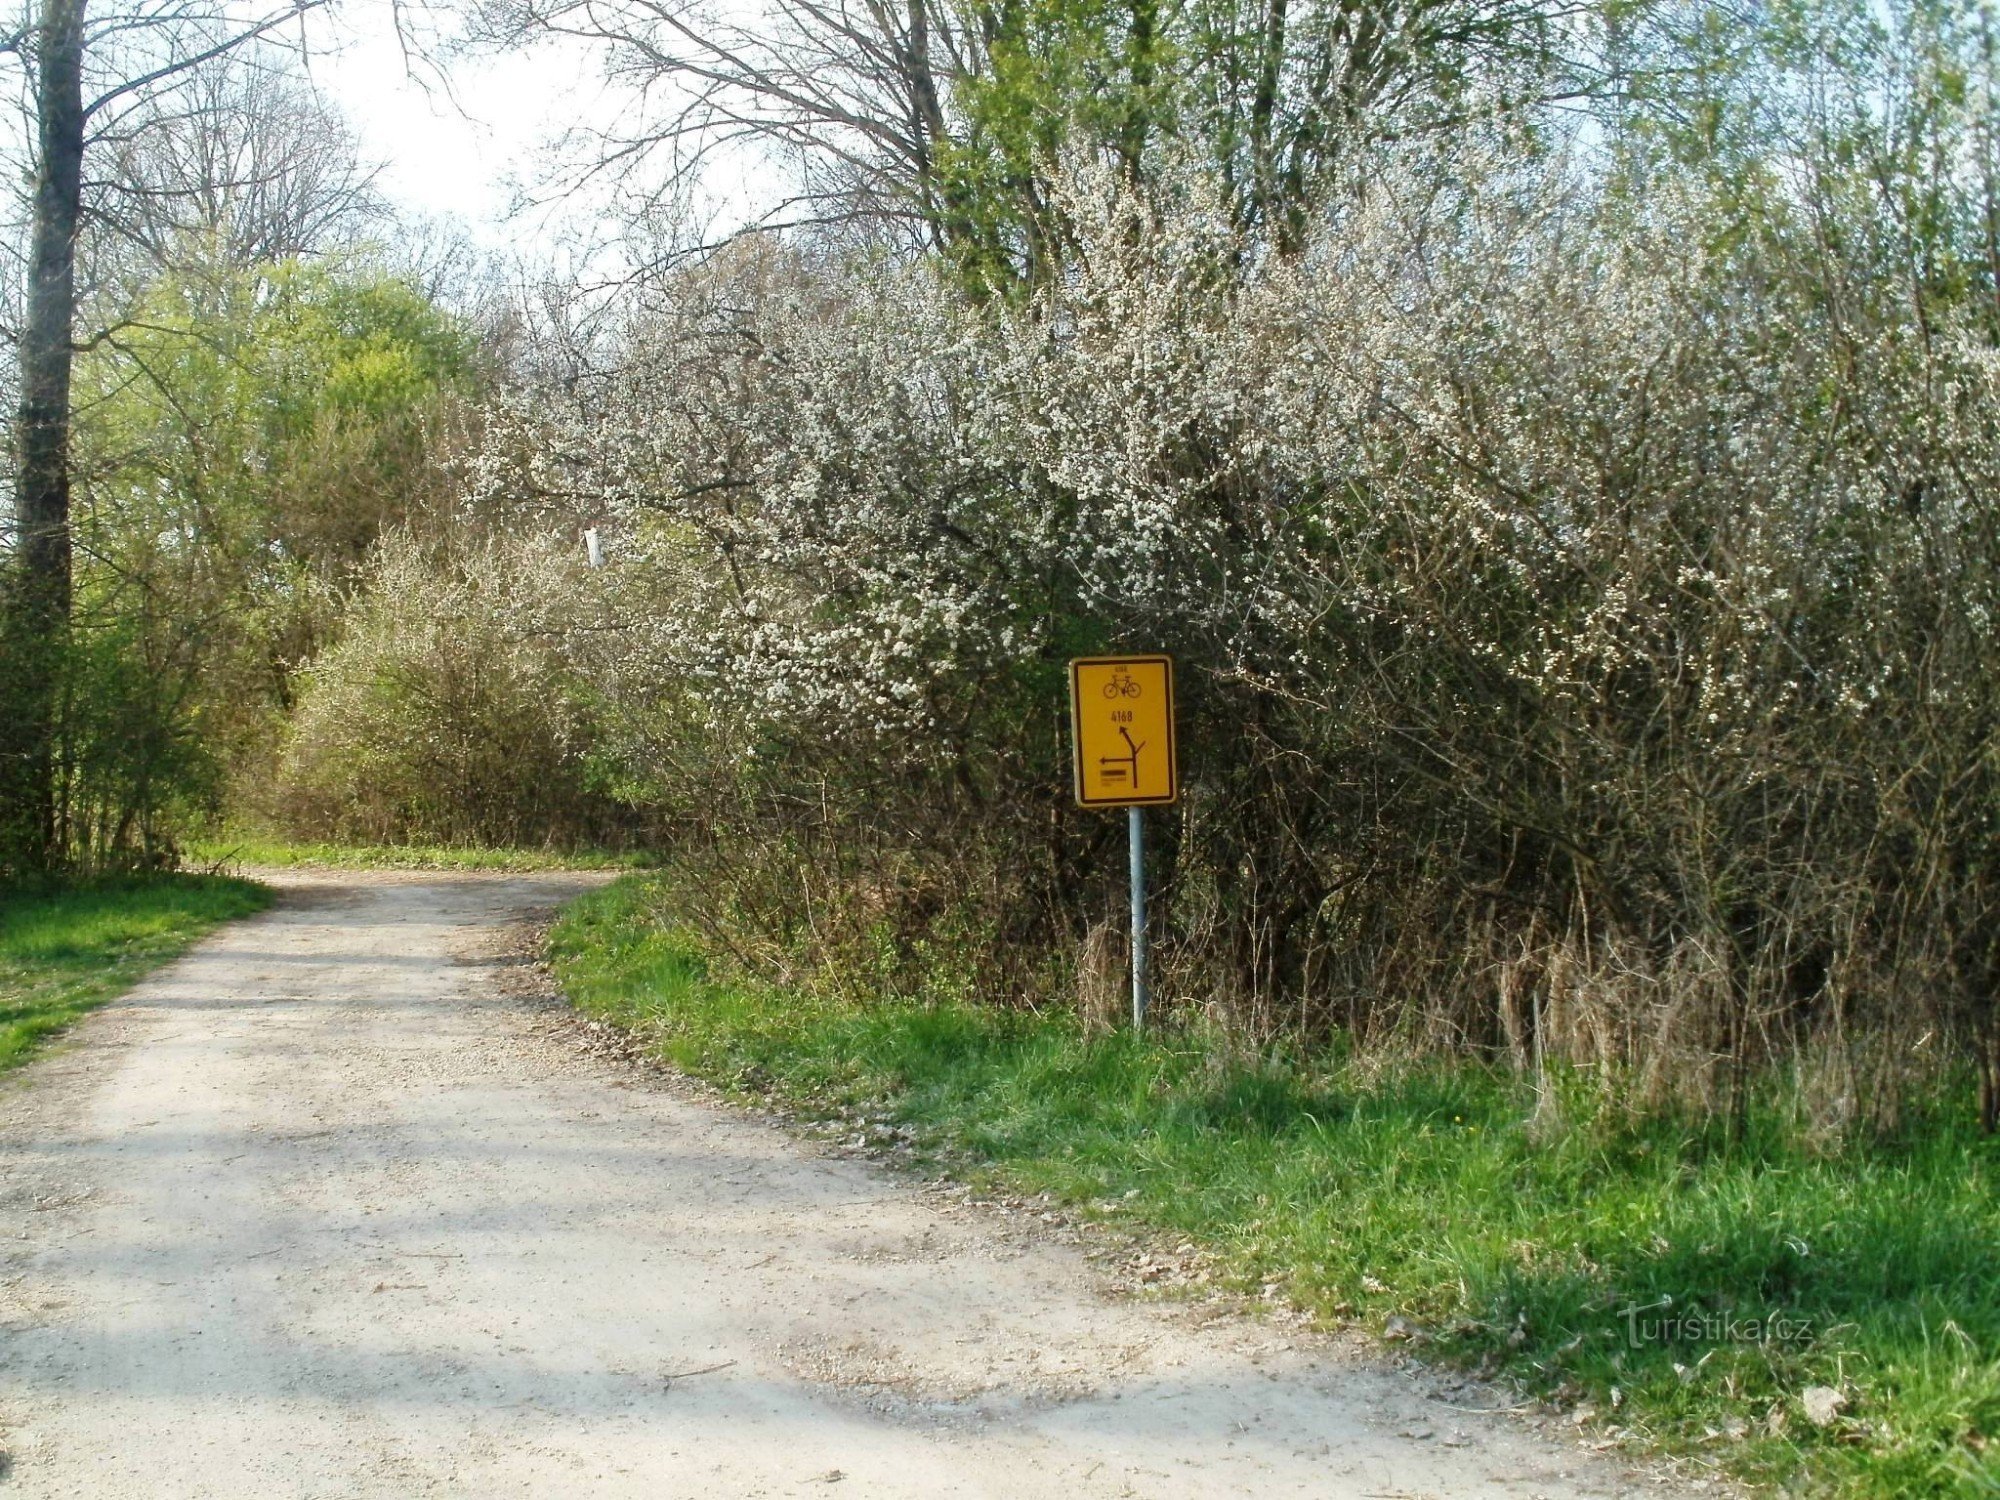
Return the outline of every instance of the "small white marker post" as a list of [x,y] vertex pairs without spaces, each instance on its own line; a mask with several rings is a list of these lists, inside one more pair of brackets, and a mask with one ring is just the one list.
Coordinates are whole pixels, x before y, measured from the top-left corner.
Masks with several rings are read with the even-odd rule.
[[604,567],[604,558],[599,530],[594,527],[586,529],[584,533],[588,563],[593,569]]

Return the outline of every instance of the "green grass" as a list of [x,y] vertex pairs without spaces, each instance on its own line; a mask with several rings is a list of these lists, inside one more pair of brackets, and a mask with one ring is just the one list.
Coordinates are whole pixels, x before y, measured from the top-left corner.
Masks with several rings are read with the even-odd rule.
[[290,842],[260,837],[193,840],[183,852],[189,866],[222,869],[309,867],[381,869],[438,869],[515,871],[637,869],[649,862],[643,854],[452,846],[402,845],[350,845]]
[[166,876],[109,880],[45,889],[0,889],[0,1072],[21,1064],[38,1045],[89,1010],[120,993],[148,971],[173,958],[220,922],[257,911],[268,903],[269,892],[246,881],[208,876]]
[[[1698,1120],[1633,1123],[1571,1079],[1561,1129],[1531,1129],[1534,1098],[1513,1076],[1469,1064],[1361,1068],[1334,1060],[1247,1059],[1188,1035],[1087,1037],[1065,1018],[892,1000],[864,1006],[713,978],[694,940],[657,920],[655,883],[630,878],[573,904],[552,937],[559,977],[584,1012],[641,1030],[673,1064],[736,1090],[772,1094],[810,1110],[861,1107],[911,1125],[927,1150],[965,1172],[1199,1242],[1244,1289],[1272,1280],[1326,1321],[1412,1319],[1429,1332],[1428,1355],[1504,1373],[1567,1407],[1595,1406],[1595,1428],[1702,1455],[1750,1479],[1843,1496],[2000,1495],[2000,1147],[1943,1109],[1914,1112],[1902,1137],[1816,1152],[1774,1107],[1736,1140]],[[1851,1404],[1825,1431],[1804,1421],[1798,1395],[1811,1384],[1842,1388]]]

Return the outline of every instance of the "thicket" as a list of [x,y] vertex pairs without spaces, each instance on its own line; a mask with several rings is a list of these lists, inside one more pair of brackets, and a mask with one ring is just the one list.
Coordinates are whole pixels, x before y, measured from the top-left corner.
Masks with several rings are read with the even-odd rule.
[[[180,563],[210,550],[204,493],[180,492],[180,515],[157,515],[176,476],[162,473],[123,488],[137,527],[95,528],[96,492],[84,429],[103,405],[128,392],[173,408],[168,443],[198,457],[208,438],[202,401],[185,404],[146,356],[174,365],[205,335],[230,356],[247,353],[237,335],[258,323],[256,299],[237,299],[238,321],[211,328],[161,290],[196,291],[188,271],[274,271],[342,242],[380,208],[352,136],[289,67],[303,36],[280,37],[296,10],[257,15],[176,3],[85,16],[85,0],[53,0],[25,9],[0,60],[12,78],[17,109],[6,149],[16,186],[1,217],[0,331],[13,354],[5,375],[13,413],[0,545],[0,879],[61,874],[83,864],[160,862],[172,856],[163,818],[203,757],[186,753],[190,678],[182,671],[188,638],[216,633],[196,615],[213,597],[155,595],[143,553]],[[132,694],[124,706],[138,753],[123,752],[105,733],[123,717],[113,697],[128,679],[164,677],[163,692]],[[263,412],[237,411],[224,425],[254,424]],[[179,353],[149,335],[180,334]],[[270,300],[281,307],[294,300],[272,283]],[[164,535],[143,530],[149,518],[169,525]],[[107,364],[123,377],[104,388]],[[219,488],[236,477],[210,470]],[[138,567],[123,567],[136,542]]]
[[[8,642],[9,689],[23,653],[36,652],[54,684],[51,853],[58,867],[78,870],[171,867],[184,837],[267,786],[296,700],[298,670],[342,634],[346,604],[385,529],[449,511],[445,459],[483,375],[471,333],[401,277],[354,255],[234,263],[223,244],[200,238],[179,241],[177,261],[124,289],[117,329],[77,359],[72,519],[73,603],[60,633]],[[13,846],[0,847],[0,878],[8,873]]]
[[1408,142],[1357,129],[1297,233],[1273,238],[1196,151],[1134,173],[1112,153],[1079,152],[1037,181],[1040,259],[1021,277],[798,238],[760,237],[665,281],[628,318],[613,362],[497,414],[489,485],[571,496],[610,536],[608,584],[644,623],[580,631],[613,741],[643,751],[629,789],[691,871],[715,927],[748,958],[909,989],[941,983],[1019,1004],[1102,990],[1117,959],[1122,827],[1068,805],[1062,663],[1090,650],[1169,650],[1181,664],[1186,800],[1158,817],[1161,996],[1256,1039],[1288,1034],[1593,1068],[1637,1107],[1686,1100],[1741,1119],[1756,1081],[1784,1069],[1823,1129],[1893,1118],[1912,1078],[1974,1085],[1985,1124],[2000,1122],[1994,655],[1999,294],[1991,71],[1975,15],[1911,8],[1774,21],[1690,126],[1634,94],[1565,132],[1550,114]]
[[538,617],[577,594],[582,561],[543,542],[511,546],[454,539],[426,549],[406,530],[383,537],[339,638],[303,672],[272,791],[255,806],[268,820],[297,834],[366,843],[436,843],[511,847],[547,841],[606,842],[622,832],[624,809],[608,794],[617,770],[603,759],[586,682],[577,676],[560,634]]

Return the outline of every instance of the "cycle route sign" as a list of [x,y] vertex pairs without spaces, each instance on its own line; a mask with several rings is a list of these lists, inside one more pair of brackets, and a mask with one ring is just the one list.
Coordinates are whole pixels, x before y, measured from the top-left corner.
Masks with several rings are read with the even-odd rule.
[[1173,803],[1178,795],[1177,751],[1174,734],[1173,663],[1166,655],[1079,658],[1070,663],[1075,796],[1078,804],[1091,807],[1136,806]]

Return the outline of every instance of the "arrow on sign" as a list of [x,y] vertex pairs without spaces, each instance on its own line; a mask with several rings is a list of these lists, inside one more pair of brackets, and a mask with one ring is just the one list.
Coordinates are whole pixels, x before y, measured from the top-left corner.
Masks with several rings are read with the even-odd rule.
[[1128,730],[1121,725],[1117,730],[1129,748],[1128,755],[1120,757],[1099,757],[1101,779],[1108,781],[1125,780],[1128,775],[1135,784],[1137,780],[1137,760],[1140,750],[1144,748],[1144,742],[1134,742]]

